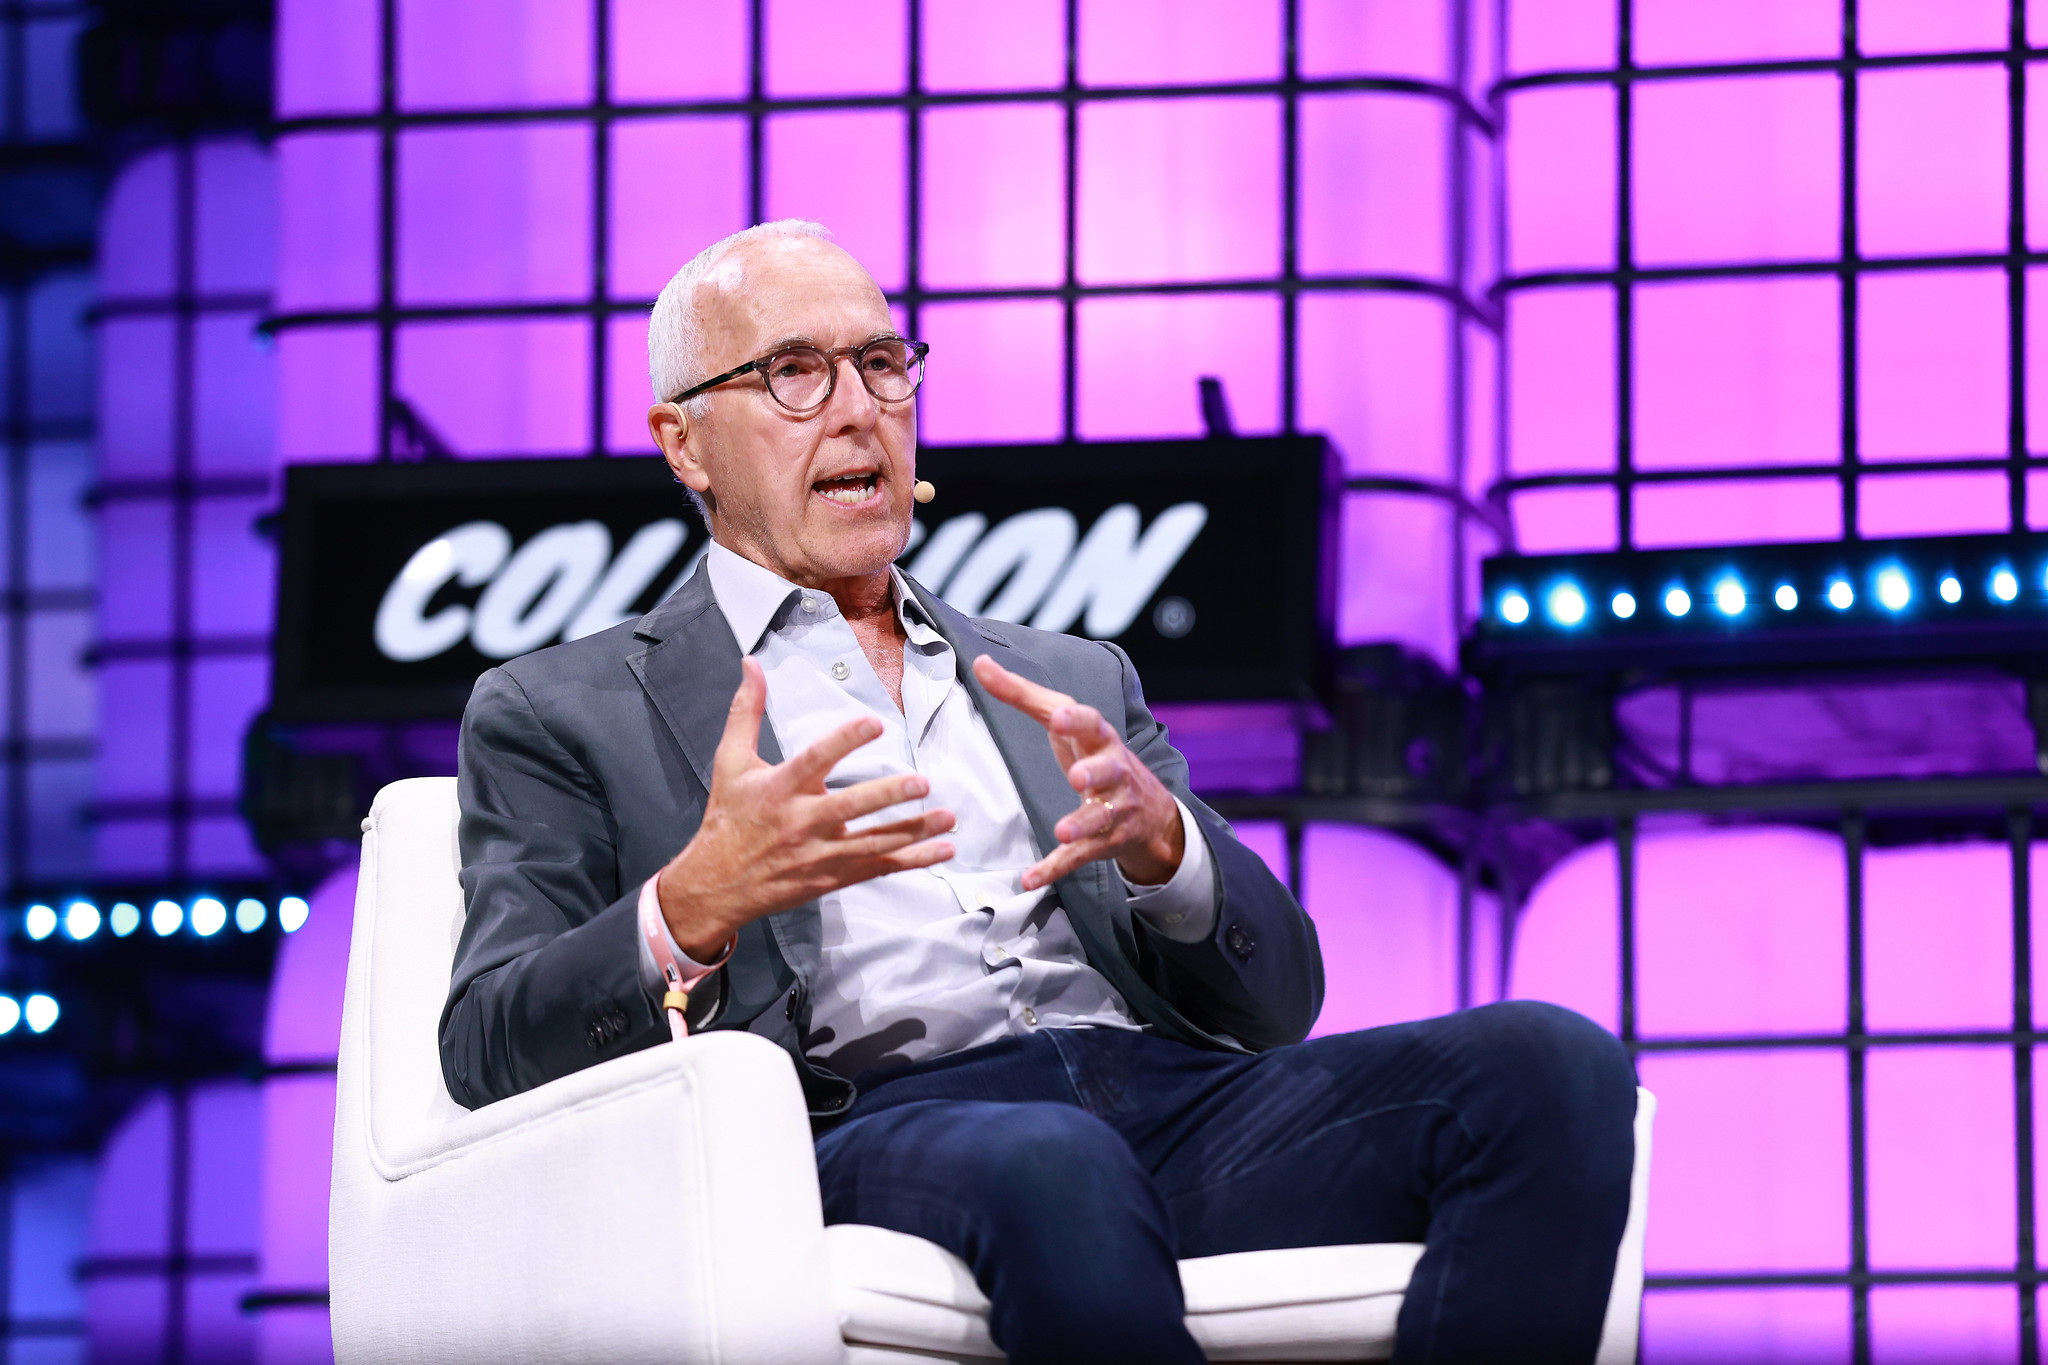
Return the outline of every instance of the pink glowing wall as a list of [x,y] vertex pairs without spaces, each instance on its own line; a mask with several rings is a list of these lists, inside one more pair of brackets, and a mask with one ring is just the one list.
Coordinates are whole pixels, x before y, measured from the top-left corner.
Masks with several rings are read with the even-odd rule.
[[[1850,1261],[1849,1062],[1842,1046],[1769,1047],[1771,1040],[1840,1033],[1848,1026],[1846,852],[1839,836],[1798,829],[1648,832],[1638,846],[1638,1030],[1653,1046],[1641,1063],[1642,1082],[1660,1095],[1648,1257],[1649,1274],[1842,1273]],[[2012,1267],[2016,1241],[2014,1051],[1965,1041],[1930,1046],[1901,1039],[1872,1048],[1867,1077],[1869,1259],[1877,1271],[1970,1271]],[[1876,1034],[1954,1034],[2010,1028],[2013,945],[2011,851],[2000,844],[1871,849],[1865,856],[1864,960],[1866,1025]],[[1646,1306],[1646,1359],[1832,1360],[1849,1358],[1850,1291],[1834,1288],[1653,1289]],[[1510,994],[1564,1003],[1611,1027],[1619,1027],[1617,870],[1613,845],[1601,842],[1572,855],[1531,896],[1517,932]],[[1908,1359],[1939,1342],[1941,1361],[2012,1359],[2019,1312],[2011,1286],[1878,1286],[1870,1306],[1878,1357]],[[1746,1039],[1752,1045],[1658,1053],[1657,1041]],[[2036,885],[2048,866],[2048,849],[2035,848],[2030,869]],[[2048,910],[2034,904],[2034,941],[2048,928]]]
[[[1662,474],[1764,465],[1753,478],[1640,484],[1632,494],[1633,543],[1643,546],[2005,530],[2011,525],[2008,470],[1939,466],[2011,456],[2013,415],[2025,409],[2023,450],[2039,450],[2048,378],[2039,271],[2022,270],[2025,301],[2015,307],[2006,265],[2009,187],[2007,71],[1996,59],[1954,65],[1875,69],[1857,75],[1855,128],[1843,127],[1843,80],[1830,71],[1775,69],[1635,83],[1630,106],[1631,195],[1620,204],[1619,97],[1611,83],[1532,84],[1505,95],[1507,334],[1505,374],[1509,473],[1519,476],[1615,473],[1624,436],[1635,468]],[[1841,5],[1810,0],[1696,6],[1677,0],[1643,0],[1632,8],[1633,59],[1643,66],[1797,61],[1842,53]],[[1612,4],[1523,2],[1509,6],[1510,74],[1613,67],[1619,58]],[[2004,48],[2008,5],[1974,3],[1864,5],[1859,30],[1865,54],[1934,54]],[[1611,548],[1617,540],[1615,487],[1527,488],[1512,499],[1523,547],[1533,551]],[[1620,337],[1615,286],[1583,275],[1619,267],[1623,223],[1632,265],[1648,270],[1717,268],[1732,272],[1713,279],[1647,279],[1631,289],[1632,336]],[[2048,176],[2042,139],[2029,135],[2021,207],[2034,205]],[[1856,525],[1845,527],[1839,468],[1846,452],[1873,467],[1857,481]],[[1881,269],[1844,278],[1833,270],[1846,241]],[[2048,525],[2038,471],[2025,525]],[[2027,357],[2019,393],[2009,379],[2015,334]],[[1844,136],[1854,131],[1853,192],[1845,192]],[[2028,241],[2048,235],[2048,218],[2029,212]],[[1634,371],[1626,394],[1618,392],[1623,349]],[[1632,416],[1627,432],[1616,427],[1624,399]]]
[[[767,0],[761,73],[765,96],[827,100],[828,107],[772,111],[762,120],[758,168],[748,153],[749,50],[743,0],[675,7],[648,0],[609,0],[609,131],[580,118],[465,123],[463,111],[582,105],[596,92],[590,0],[524,4],[445,0],[399,5],[397,106],[444,119],[397,135],[391,305],[411,312],[397,321],[388,353],[394,387],[462,456],[647,452],[644,304],[691,253],[760,215],[820,217],[887,287],[941,291],[919,306],[916,327],[935,347],[920,418],[928,442],[1038,441],[1072,431],[1086,439],[1199,433],[1195,378],[1222,376],[1239,429],[1328,431],[1353,469],[1478,491],[1491,477],[1491,443],[1469,434],[1464,405],[1491,364],[1491,337],[1455,305],[1483,287],[1485,205],[1491,142],[1456,128],[1450,97],[1490,80],[1482,48],[1460,60],[1448,0],[1301,4],[1298,65],[1314,78],[1397,77],[1438,91],[1334,89],[1300,98],[1292,210],[1286,197],[1285,104],[1269,93],[1174,95],[1173,85],[1272,82],[1283,73],[1280,4],[1081,4],[1077,75],[1085,84],[1166,86],[1159,97],[1082,103],[1075,119],[1071,207],[1063,111],[1040,95],[1064,79],[1063,3],[924,6],[918,76],[929,91],[1011,91],[1012,99],[935,107],[918,114],[915,163],[903,108],[829,108],[831,98],[905,92],[911,58],[903,0],[851,9],[810,0]],[[292,130],[278,142],[282,203],[279,458],[358,461],[375,454],[379,295],[377,134],[361,127]],[[1347,639],[1402,638],[1449,660],[1457,631],[1451,513],[1441,496],[1356,494],[1346,508],[1342,629]],[[348,117],[377,109],[378,7],[363,0],[281,7],[279,114]],[[1065,222],[1071,211],[1073,281],[1086,291],[1073,316],[1074,391],[1063,390]]]

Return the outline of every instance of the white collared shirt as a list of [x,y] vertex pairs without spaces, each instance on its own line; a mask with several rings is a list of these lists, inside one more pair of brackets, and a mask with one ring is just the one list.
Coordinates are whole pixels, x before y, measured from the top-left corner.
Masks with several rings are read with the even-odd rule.
[[[851,720],[871,715],[883,722],[883,735],[842,760],[827,779],[831,789],[916,771],[929,779],[929,795],[855,823],[881,823],[942,806],[958,818],[954,857],[946,863],[874,879],[819,897],[823,951],[812,989],[806,1052],[842,1075],[937,1056],[1045,1027],[1139,1027],[1121,997],[1087,961],[1065,912],[1047,890],[1022,891],[1021,874],[1041,857],[1012,777],[971,694],[958,678],[956,656],[892,568],[896,608],[906,636],[899,711],[829,593],[799,588],[715,542],[707,555],[712,590],[742,652],[756,655],[767,678],[767,719],[786,758]],[[1128,886],[1133,912],[1163,937],[1193,943],[1215,927],[1216,898],[1206,841],[1182,804],[1185,851],[1179,870],[1163,887]],[[642,945],[642,974],[658,983],[651,951]]]

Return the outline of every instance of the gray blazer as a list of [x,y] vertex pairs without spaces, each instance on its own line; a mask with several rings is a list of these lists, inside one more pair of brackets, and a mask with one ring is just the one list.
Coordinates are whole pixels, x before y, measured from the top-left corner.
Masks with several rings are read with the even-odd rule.
[[[467,908],[439,1036],[448,1091],[473,1108],[669,1037],[657,1003],[640,978],[636,899],[640,886],[695,834],[705,806],[712,760],[741,671],[739,650],[702,571],[640,620],[510,661],[479,678],[463,719],[459,766],[461,876]],[[978,654],[1098,708],[1198,820],[1218,876],[1219,916],[1211,939],[1183,945],[1149,933],[1133,916],[1111,865],[1087,864],[1055,885],[1088,959],[1153,1031],[1210,1049],[1260,1050],[1302,1039],[1322,1006],[1323,973],[1313,925],[1284,886],[1187,787],[1187,765],[1146,707],[1130,660],[1114,645],[964,616],[912,584],[957,655],[961,679],[987,719],[1043,850],[1055,846],[1052,825],[1078,802],[1038,724],[985,694],[969,669]],[[789,1050],[815,1119],[841,1114],[853,1103],[854,1085],[804,1057],[810,985],[820,960],[821,922],[815,902],[746,925],[729,962],[691,996],[692,1029],[744,1028]],[[760,754],[781,761],[770,726],[763,725]]]

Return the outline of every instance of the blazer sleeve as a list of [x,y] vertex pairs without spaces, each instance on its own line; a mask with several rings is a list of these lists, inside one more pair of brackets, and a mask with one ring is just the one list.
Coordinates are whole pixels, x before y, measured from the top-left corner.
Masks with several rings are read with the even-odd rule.
[[466,913],[439,1033],[442,1067],[450,1095],[473,1109],[665,1038],[638,970],[637,887],[618,886],[616,826],[601,788],[547,728],[517,680],[501,667],[480,677],[464,716],[459,747],[460,846]]
[[1208,844],[1217,885],[1217,913],[1213,933],[1199,942],[1183,943],[1141,930],[1154,959],[1156,984],[1165,997],[1197,1024],[1259,1050],[1302,1040],[1321,1011],[1324,992],[1323,966],[1314,923],[1261,857],[1237,841],[1227,822],[1191,794],[1186,760],[1168,741],[1165,728],[1148,710],[1135,669],[1120,647],[1104,642],[1120,668],[1125,714],[1124,741],[1189,809]]

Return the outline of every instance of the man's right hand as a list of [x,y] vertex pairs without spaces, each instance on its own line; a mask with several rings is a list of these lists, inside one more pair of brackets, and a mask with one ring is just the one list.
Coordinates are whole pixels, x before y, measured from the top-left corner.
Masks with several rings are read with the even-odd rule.
[[848,722],[779,765],[766,764],[758,754],[759,731],[765,709],[766,681],[758,661],[748,656],[713,763],[711,788],[699,832],[658,874],[657,891],[663,915],[678,945],[696,961],[711,962],[738,928],[755,919],[804,904],[825,893],[891,873],[936,864],[954,856],[953,844],[935,837],[955,828],[955,815],[943,808],[849,833],[849,822],[927,794],[930,782],[919,774],[874,779],[830,792],[825,779],[841,759],[882,735],[882,721],[871,716]]

